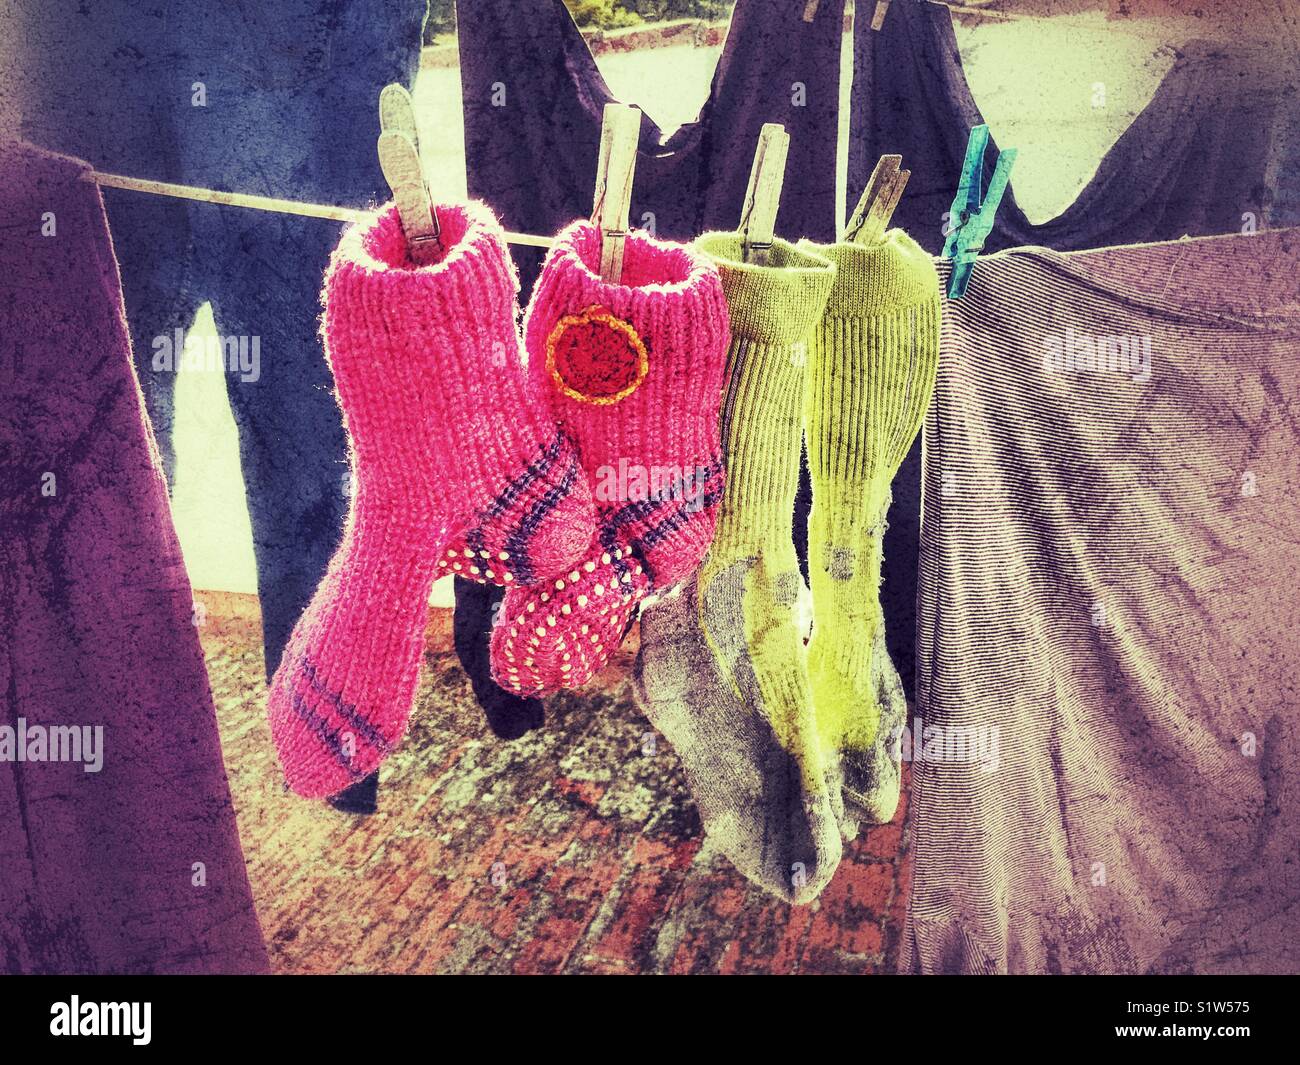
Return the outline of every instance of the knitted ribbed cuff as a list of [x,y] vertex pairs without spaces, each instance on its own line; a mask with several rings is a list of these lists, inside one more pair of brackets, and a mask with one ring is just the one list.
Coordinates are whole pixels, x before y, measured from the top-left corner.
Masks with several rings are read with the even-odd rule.
[[442,322],[478,312],[500,315],[509,313],[518,291],[518,281],[499,222],[486,205],[476,202],[438,205],[443,255],[437,261],[418,266],[411,258],[396,208],[392,204],[380,209],[373,219],[346,229],[332,257],[327,297],[331,301],[342,298],[363,302],[373,314],[418,309],[421,315]]
[[834,280],[834,268],[828,259],[805,248],[801,248],[778,238],[773,242],[768,265],[760,266],[743,262],[743,236],[735,233],[707,233],[696,240],[695,245],[717,265],[728,303],[733,337],[741,337],[771,346],[788,348],[805,338],[822,314]]
[[835,282],[827,301],[825,313],[827,317],[866,317],[939,298],[938,275],[932,257],[901,229],[888,231],[884,240],[872,245],[845,243],[820,246],[803,240],[797,245],[801,251],[822,256],[836,267]]
[[[717,419],[730,327],[719,275],[707,258],[687,246],[658,241],[637,230],[627,234],[620,284],[604,283],[599,274],[601,235],[590,222],[575,222],[559,234],[547,258],[526,315],[525,334],[530,371],[541,387],[551,391],[561,422],[580,423],[587,442],[600,438],[603,455],[650,463],[661,459],[707,463],[718,451]],[[641,428],[651,424],[674,426],[672,440]],[[642,444],[657,440],[672,454],[646,454]]]
[[[412,448],[411,455],[375,455],[387,469],[425,461],[427,450],[450,443],[453,419],[459,419],[455,436],[480,440],[479,448],[464,460],[491,468],[526,464],[556,433],[553,419],[527,380],[515,326],[517,279],[499,223],[487,207],[478,203],[438,205],[444,253],[440,261],[420,266],[411,261],[396,209],[390,205],[366,223],[349,228],[336,248],[325,280],[323,329],[328,356],[355,448],[368,449],[367,421],[403,427],[399,435],[386,428],[383,448]],[[445,424],[429,424],[427,393],[446,397]],[[509,418],[511,433],[500,432],[502,418]]]
[[901,230],[894,230],[875,245],[837,244],[825,247],[802,244],[836,264],[836,279],[823,319],[815,331],[810,360],[805,418],[808,432],[810,469],[816,484],[820,480],[839,485],[844,491],[864,491],[880,477],[891,478],[918,429],[934,385],[938,354],[941,295],[933,259]]
[[324,289],[327,334],[335,323],[346,323],[355,343],[363,343],[368,360],[393,360],[395,373],[407,362],[434,364],[449,393],[484,390],[499,391],[502,405],[522,404],[524,378],[515,322],[518,281],[499,223],[487,207],[477,202],[438,206],[445,255],[437,262],[418,266],[411,260],[395,207],[384,208],[371,223],[346,230],[332,258]]

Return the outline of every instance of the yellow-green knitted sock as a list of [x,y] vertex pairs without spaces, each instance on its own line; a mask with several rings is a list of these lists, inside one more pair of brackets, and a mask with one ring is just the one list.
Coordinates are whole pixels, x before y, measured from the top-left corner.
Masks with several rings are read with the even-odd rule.
[[882,540],[891,482],[921,424],[934,385],[939,349],[940,293],[936,270],[928,254],[898,229],[874,245],[839,244],[827,247],[800,244],[834,262],[837,279],[811,345],[804,418],[814,502],[809,520],[809,565],[814,621],[808,652],[814,709],[822,742],[841,753],[847,799],[866,818],[888,820],[897,802],[897,766],[891,774],[879,758],[890,737],[879,736],[883,695],[891,718],[897,716],[892,664],[872,658],[885,655],[879,597]]
[[871,648],[870,693],[878,710],[878,724],[874,741],[867,749],[855,748],[841,751],[840,767],[842,776],[843,805],[849,818],[862,820],[870,824],[884,824],[894,819],[901,793],[900,733],[907,720],[907,701],[898,672],[889,657],[885,640],[885,628],[877,605],[875,633]]
[[833,272],[828,261],[779,240],[772,248],[768,267],[743,264],[740,236],[733,234],[707,234],[696,243],[719,267],[731,317],[732,336],[721,430],[728,477],[712,545],[698,577],[700,623],[722,675],[745,707],[764,716],[780,743],[804,770],[804,786],[838,807],[841,800],[838,780],[830,780],[813,724],[804,642],[795,611],[804,588],[791,536],[791,519],[797,486],[802,434],[802,406],[810,333],[832,288]]

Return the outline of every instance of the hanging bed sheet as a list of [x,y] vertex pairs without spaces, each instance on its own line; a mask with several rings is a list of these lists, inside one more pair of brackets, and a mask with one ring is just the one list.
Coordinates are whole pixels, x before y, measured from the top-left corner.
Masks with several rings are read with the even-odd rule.
[[1300,792],[1294,773],[1300,751],[1300,414],[1300,289],[1300,230],[1064,255],[1039,248],[981,259],[965,298],[946,304],[939,377],[925,429],[917,714],[900,746],[913,765],[914,874],[902,953],[902,967],[921,972],[1294,972],[1300,963]]

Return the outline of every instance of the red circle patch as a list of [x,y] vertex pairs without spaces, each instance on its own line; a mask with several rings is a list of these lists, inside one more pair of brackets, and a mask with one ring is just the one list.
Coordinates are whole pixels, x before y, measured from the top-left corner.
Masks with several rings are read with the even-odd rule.
[[648,371],[648,357],[644,343],[632,326],[603,307],[594,306],[577,313],[560,318],[547,339],[547,369],[555,386],[566,395],[577,401],[601,405],[617,403],[633,392],[643,381]]

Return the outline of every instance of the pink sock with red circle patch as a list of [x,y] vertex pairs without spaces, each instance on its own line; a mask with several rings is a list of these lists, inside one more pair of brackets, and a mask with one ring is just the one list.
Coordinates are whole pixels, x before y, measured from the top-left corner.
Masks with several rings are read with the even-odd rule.
[[438,207],[445,255],[436,263],[417,267],[410,261],[396,211],[391,207],[344,233],[325,278],[323,333],[349,440],[354,489],[343,540],[311,602],[296,626],[271,685],[268,706],[272,734],[290,787],[303,796],[326,797],[365,777],[394,749],[404,731],[418,682],[428,600],[446,545],[455,534],[471,553],[457,564],[520,582],[562,570],[587,549],[596,524],[592,500],[572,442],[558,430],[545,398],[523,366],[515,324],[517,281],[498,221],[481,203]]
[[509,590],[491,639],[493,676],[505,689],[521,693],[580,687],[603,666],[619,645],[639,601],[652,591],[673,586],[697,569],[710,544],[724,481],[719,432],[720,404],[730,330],[726,305],[716,268],[692,249],[634,232],[627,237],[620,284],[608,284],[599,277],[601,234],[591,223],[577,222],[562,231],[548,256],[524,321],[529,375],[548,396],[557,423],[575,445],[599,515],[599,527],[581,561],[530,589]]

